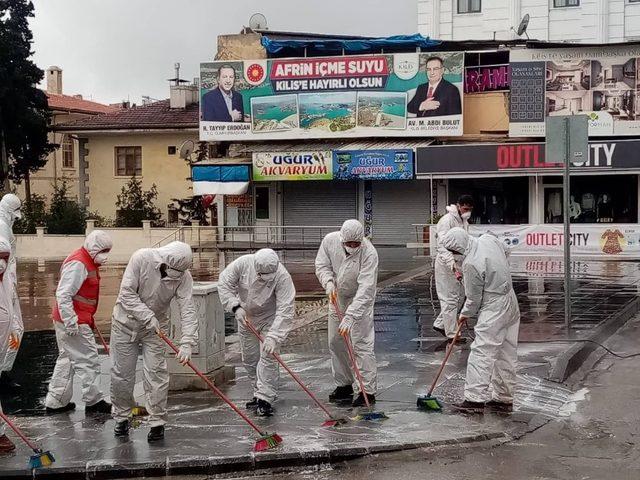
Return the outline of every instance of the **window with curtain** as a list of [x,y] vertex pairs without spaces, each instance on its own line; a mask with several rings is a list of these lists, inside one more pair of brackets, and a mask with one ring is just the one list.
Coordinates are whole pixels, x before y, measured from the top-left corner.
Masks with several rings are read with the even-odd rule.
[[142,176],[142,164],[141,162],[142,146],[128,146],[126,147],[115,147],[115,168],[117,176]]
[[554,0],[554,7],[558,8],[567,7],[579,6],[580,4],[580,0]]
[[481,0],[457,0],[457,4],[458,8],[457,10],[459,14],[464,13],[477,13],[481,12]]
[[74,168],[74,156],[73,141],[69,136],[65,136],[63,141],[61,145],[62,155],[62,164],[63,168]]

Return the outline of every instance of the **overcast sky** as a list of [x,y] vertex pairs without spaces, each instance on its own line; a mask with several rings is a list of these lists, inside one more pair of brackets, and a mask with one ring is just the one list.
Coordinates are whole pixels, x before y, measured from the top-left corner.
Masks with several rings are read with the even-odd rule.
[[264,13],[271,30],[380,36],[415,33],[417,29],[417,0],[145,0],[35,0],[35,17],[31,23],[34,35],[34,60],[43,69],[55,64],[63,69],[63,88],[65,94],[78,94],[105,103],[115,103],[127,98],[139,104],[143,94],[158,99],[168,98],[168,78],[173,77],[175,61],[181,63],[180,77],[187,79],[198,77],[199,62],[214,59],[218,34],[239,33],[254,12]]

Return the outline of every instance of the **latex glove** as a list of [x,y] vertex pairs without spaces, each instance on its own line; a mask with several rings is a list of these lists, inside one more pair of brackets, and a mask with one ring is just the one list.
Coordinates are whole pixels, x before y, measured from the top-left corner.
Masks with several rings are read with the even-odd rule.
[[457,281],[461,282],[463,278],[462,272],[460,270],[456,269],[454,269],[454,274]]
[[8,342],[9,349],[16,351],[19,349],[20,345],[20,339],[19,335],[15,332],[11,332],[9,336]]
[[74,336],[78,334],[79,332],[79,327],[77,322],[72,322],[74,323],[69,323],[64,325],[64,330],[66,335],[70,336]]
[[235,317],[236,321],[243,325],[245,325],[246,321],[246,311],[241,307],[240,307],[236,309],[235,313]]
[[354,321],[353,317],[347,315],[346,317],[345,315],[339,325],[339,332],[342,336],[347,335],[350,331],[353,325]]
[[327,297],[331,299],[332,297],[335,293],[335,286],[333,282],[334,281],[329,281],[326,286],[326,289],[325,289]]
[[468,318],[469,317],[467,317],[460,315],[458,319],[458,325],[460,325],[467,322]]
[[187,345],[181,345],[179,351],[176,355],[177,360],[180,364],[185,365],[191,360],[192,353],[192,349],[191,345],[185,344]]
[[160,326],[159,322],[156,317],[152,317],[146,324],[146,328],[149,330],[153,330],[154,332],[159,333],[160,331]]
[[262,348],[263,352],[268,355],[274,353],[277,347],[277,343],[274,339],[270,337],[266,337],[266,338],[263,343]]

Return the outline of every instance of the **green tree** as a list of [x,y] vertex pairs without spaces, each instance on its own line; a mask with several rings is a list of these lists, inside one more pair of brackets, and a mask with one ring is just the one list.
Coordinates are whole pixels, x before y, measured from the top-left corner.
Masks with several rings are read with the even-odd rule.
[[36,87],[45,74],[31,60],[32,53],[31,48],[32,34],[27,20],[35,15],[33,4],[30,0],[0,0],[0,161],[1,159],[0,181],[6,184],[8,178],[18,182],[25,180],[27,203],[30,203],[29,174],[43,167],[46,163],[46,156],[55,147],[49,141],[47,136],[50,117],[46,94]]
[[117,196],[116,207],[117,211],[115,223],[115,227],[142,227],[142,220],[150,220],[152,226],[157,227],[164,225],[161,213],[154,203],[158,195],[157,188],[155,184],[148,190],[143,190],[141,180],[133,176],[127,184],[121,188],[121,193]]
[[87,211],[74,199],[68,199],[68,184],[64,180],[54,187],[54,192],[51,201],[49,212],[47,216],[47,233],[52,234],[83,234],[86,230]]
[[13,227],[14,233],[28,234],[32,234],[36,233],[36,227],[47,225],[47,214],[45,198],[44,196],[36,194],[32,194],[31,200],[30,204],[26,204],[23,210],[23,218],[16,221]]

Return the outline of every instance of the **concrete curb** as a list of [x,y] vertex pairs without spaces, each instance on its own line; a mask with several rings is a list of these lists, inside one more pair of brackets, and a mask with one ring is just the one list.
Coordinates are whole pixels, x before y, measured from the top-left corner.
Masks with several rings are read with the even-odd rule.
[[609,338],[629,320],[640,311],[640,297],[632,300],[619,311],[610,317],[593,330],[587,339],[579,340],[558,357],[553,367],[549,376],[549,380],[557,382],[564,382],[574,373],[580,368],[587,359],[599,346],[595,342],[602,344]]

